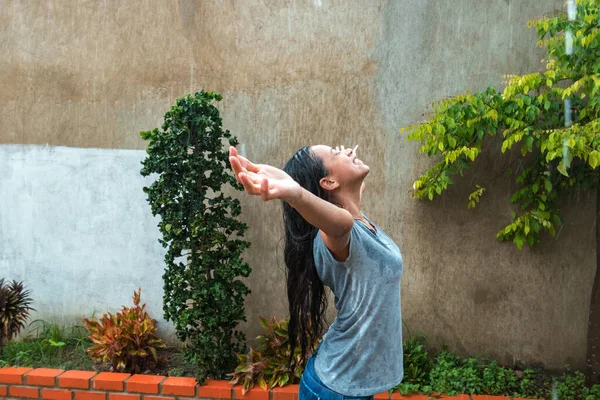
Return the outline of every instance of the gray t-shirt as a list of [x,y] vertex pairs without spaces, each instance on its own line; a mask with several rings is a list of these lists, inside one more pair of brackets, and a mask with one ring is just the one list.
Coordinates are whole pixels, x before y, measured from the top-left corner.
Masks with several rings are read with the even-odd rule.
[[338,311],[337,317],[324,336],[315,360],[315,372],[325,385],[338,393],[349,396],[369,396],[385,391],[400,383],[403,377],[402,322],[401,314],[400,285],[403,268],[402,257],[398,246],[378,227],[369,220],[376,229],[376,233],[371,231],[363,222],[355,221],[350,235],[349,256],[343,263],[335,260],[318,232],[314,241],[313,250],[317,271],[324,284],[330,288],[335,296],[335,306]]

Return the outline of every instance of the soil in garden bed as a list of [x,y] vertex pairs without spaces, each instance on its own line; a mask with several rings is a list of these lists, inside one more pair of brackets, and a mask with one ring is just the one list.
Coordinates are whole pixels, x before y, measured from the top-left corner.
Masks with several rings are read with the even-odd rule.
[[[170,376],[176,376],[195,377],[197,372],[195,367],[185,360],[183,353],[180,349],[173,347],[166,348],[157,350],[158,359],[158,363],[155,367],[139,372],[142,374]],[[93,361],[94,369],[100,372],[115,372],[111,365],[94,362]]]

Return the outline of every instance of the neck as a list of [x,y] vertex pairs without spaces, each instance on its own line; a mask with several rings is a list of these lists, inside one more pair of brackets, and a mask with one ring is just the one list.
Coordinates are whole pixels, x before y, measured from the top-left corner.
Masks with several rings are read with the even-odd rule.
[[361,207],[362,193],[359,191],[353,191],[351,192],[340,192],[336,194],[332,200],[336,204],[342,208],[350,212],[354,219],[358,219],[362,220],[363,218],[361,211]]

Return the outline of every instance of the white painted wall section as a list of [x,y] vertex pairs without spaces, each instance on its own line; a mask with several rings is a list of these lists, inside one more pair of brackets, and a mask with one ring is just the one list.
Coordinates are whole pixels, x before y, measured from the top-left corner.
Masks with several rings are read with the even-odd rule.
[[147,303],[150,315],[158,320],[161,336],[170,337],[173,333],[172,325],[162,319],[162,282],[164,249],[157,241],[160,235],[157,226],[158,218],[153,218],[142,187],[151,184],[152,179],[142,177],[139,172],[146,152],[139,150],[91,149],[26,145],[0,145],[0,277],[25,281],[26,286],[31,289],[36,311],[32,317],[52,321],[82,323],[81,317],[117,310],[123,305],[132,305],[133,290],[142,287],[142,301]]

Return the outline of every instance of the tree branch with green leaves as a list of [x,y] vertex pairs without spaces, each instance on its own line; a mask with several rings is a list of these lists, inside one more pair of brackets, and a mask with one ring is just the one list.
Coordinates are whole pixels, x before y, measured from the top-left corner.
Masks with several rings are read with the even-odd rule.
[[[427,120],[400,130],[408,133],[408,139],[422,143],[420,151],[437,160],[435,164],[421,175],[413,184],[412,196],[432,200],[443,193],[452,182],[452,177],[470,167],[482,153],[482,145],[500,134],[502,139],[501,156],[507,156],[515,146],[519,147],[521,165],[527,166],[516,176],[517,190],[510,198],[510,202],[519,206],[520,211],[513,213],[511,222],[497,233],[498,240],[512,240],[520,250],[525,243],[532,247],[539,242],[539,233],[544,230],[553,236],[562,222],[558,201],[574,190],[595,190],[598,186],[598,167],[600,163],[600,60],[599,7],[597,0],[581,0],[577,2],[578,20],[569,21],[566,15],[530,21],[530,26],[535,28],[539,37],[538,45],[547,47],[545,71],[522,75],[505,75],[505,88],[501,93],[491,86],[484,92],[472,94],[468,92],[432,104],[433,111]],[[468,197],[468,208],[474,208],[483,196],[485,189],[483,182]],[[573,31],[573,55],[565,52],[565,29]],[[570,99],[574,122],[566,125],[564,105],[565,99]]]

